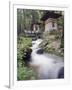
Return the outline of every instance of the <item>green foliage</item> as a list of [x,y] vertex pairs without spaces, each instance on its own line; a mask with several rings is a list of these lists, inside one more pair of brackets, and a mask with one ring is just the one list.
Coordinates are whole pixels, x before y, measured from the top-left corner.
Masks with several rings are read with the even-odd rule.
[[17,79],[20,80],[28,80],[35,79],[35,75],[32,69],[33,68],[29,68],[24,66],[25,67],[22,67],[18,68],[17,75]]
[[[22,60],[23,62],[22,58],[26,51],[27,50],[31,47],[32,43],[31,44],[32,40],[30,38],[20,37],[18,37],[17,42],[17,59],[18,61],[23,63]],[[18,63],[18,65],[19,65],[19,64]]]
[[49,34],[52,35],[56,35],[60,33],[56,30],[54,29],[52,30],[51,30]]
[[27,50],[31,51],[29,50],[32,50],[29,48],[33,45],[31,44],[32,40],[29,38],[23,37],[19,36],[21,37],[18,37],[17,42],[17,80],[24,80],[35,79],[35,74],[32,69],[33,68],[27,67],[26,68],[23,58]]
[[61,46],[59,47],[64,48],[64,41],[62,39],[61,44]]
[[32,24],[34,23],[38,23],[36,22],[41,23],[43,22],[40,20],[42,16],[44,11],[42,10],[38,10],[24,9],[17,9],[17,25],[18,37],[20,34],[24,34],[24,30],[31,30],[32,28]]
[[62,26],[63,30],[64,28],[64,16],[62,14],[62,17],[58,18],[57,23],[58,21],[58,25]]

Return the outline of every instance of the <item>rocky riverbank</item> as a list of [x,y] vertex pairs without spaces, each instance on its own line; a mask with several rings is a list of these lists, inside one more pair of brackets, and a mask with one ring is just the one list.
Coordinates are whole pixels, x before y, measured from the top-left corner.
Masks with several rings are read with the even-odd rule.
[[61,43],[61,33],[58,31],[53,31],[49,33],[45,32],[44,32],[43,36],[43,40],[41,44],[38,46],[44,50],[44,52],[57,55],[63,57],[64,55],[64,42]]

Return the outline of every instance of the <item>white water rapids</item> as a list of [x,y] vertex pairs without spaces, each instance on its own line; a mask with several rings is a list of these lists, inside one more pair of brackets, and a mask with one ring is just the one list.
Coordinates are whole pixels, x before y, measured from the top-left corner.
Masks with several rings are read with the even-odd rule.
[[32,50],[31,59],[31,60],[30,64],[33,68],[37,75],[38,79],[54,79],[58,78],[58,74],[60,69],[63,67],[64,67],[64,65],[63,58],[59,57],[55,55],[49,54],[44,54],[46,53],[42,54],[38,54],[35,52],[39,49],[38,45],[43,41],[40,39],[39,39],[35,41],[32,41],[32,45],[33,44],[31,48],[32,48],[33,52]]

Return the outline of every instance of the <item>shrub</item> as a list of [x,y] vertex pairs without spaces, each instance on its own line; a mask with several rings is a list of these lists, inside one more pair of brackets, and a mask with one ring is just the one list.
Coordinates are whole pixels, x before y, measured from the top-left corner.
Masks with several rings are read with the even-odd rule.
[[21,36],[17,38],[17,80],[22,80],[35,79],[35,74],[32,69],[32,68],[26,66],[25,63],[25,58],[22,57],[25,57],[26,53],[26,52],[30,52],[29,53],[33,51],[29,48],[32,46],[32,39],[31,38],[21,37]]

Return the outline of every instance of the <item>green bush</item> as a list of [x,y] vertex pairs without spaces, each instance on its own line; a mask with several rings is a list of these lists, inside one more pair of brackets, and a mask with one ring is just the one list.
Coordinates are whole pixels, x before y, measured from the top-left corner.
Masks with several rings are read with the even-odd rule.
[[23,64],[23,59],[22,58],[24,54],[23,50],[24,51],[26,51],[24,50],[28,48],[26,47],[30,47],[28,46],[32,44],[26,41],[28,40],[29,41],[31,40],[29,38],[19,37],[17,39],[17,65],[18,67],[22,65],[20,64]]
[[24,80],[35,79],[35,73],[34,73],[32,68],[26,66],[24,60],[24,58],[23,58],[25,55],[26,51],[32,52],[31,51],[30,47],[32,46],[32,39],[30,38],[22,37],[18,37],[17,40],[17,80]]
[[35,79],[35,74],[32,69],[33,68],[29,68],[24,66],[25,67],[22,67],[18,68],[17,73],[17,79],[20,80],[28,80]]

